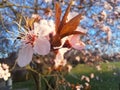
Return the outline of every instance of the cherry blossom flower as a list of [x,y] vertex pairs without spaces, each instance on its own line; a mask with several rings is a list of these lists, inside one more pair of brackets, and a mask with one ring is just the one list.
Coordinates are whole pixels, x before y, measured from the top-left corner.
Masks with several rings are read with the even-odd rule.
[[8,79],[11,75],[9,71],[9,66],[6,64],[2,63],[2,65],[0,62],[0,78],[6,80],[4,81],[8,80]]
[[19,51],[17,61],[19,66],[22,67],[23,67],[30,63],[32,59],[33,53],[41,55],[45,55],[49,53],[50,51],[50,45],[49,41],[47,37],[48,31],[47,33],[43,27],[42,29],[39,23],[34,23],[34,30],[28,31],[27,30],[23,37],[21,37],[22,45],[21,49]]

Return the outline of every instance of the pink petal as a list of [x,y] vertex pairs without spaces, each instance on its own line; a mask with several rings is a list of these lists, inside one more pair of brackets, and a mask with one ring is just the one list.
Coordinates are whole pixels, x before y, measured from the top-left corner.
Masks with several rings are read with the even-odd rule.
[[80,50],[84,48],[85,46],[85,45],[81,40],[80,42],[80,38],[79,35],[73,35],[69,38],[69,42],[74,49]]
[[50,51],[50,44],[48,40],[45,38],[43,37],[39,38],[41,37],[37,38],[34,44],[34,48],[33,48],[35,52],[36,53],[41,55],[45,55],[49,53]]
[[85,48],[85,44],[83,42],[79,41],[79,42],[71,46],[75,49],[80,50],[81,50]]
[[32,46],[30,44],[26,44],[26,45],[22,47],[19,51],[18,55],[17,62],[20,67],[23,67],[30,63],[32,59],[33,51]]

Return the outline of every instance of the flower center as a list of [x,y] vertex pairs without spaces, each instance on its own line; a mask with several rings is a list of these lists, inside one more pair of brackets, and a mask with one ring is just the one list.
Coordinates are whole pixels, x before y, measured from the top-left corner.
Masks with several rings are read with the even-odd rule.
[[30,43],[33,47],[34,44],[34,40],[35,41],[37,36],[33,34],[28,34],[26,37],[26,42],[27,40],[26,44]]

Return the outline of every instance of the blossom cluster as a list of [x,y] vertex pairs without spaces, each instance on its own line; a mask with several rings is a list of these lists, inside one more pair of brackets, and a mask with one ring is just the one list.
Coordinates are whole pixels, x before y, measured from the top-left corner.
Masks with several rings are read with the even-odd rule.
[[[55,57],[53,61],[54,63],[54,67],[53,67],[56,71],[59,67],[63,67],[67,64],[65,59],[64,58],[64,54],[69,50],[72,48],[79,50],[83,49],[85,46],[85,45],[80,39],[80,35],[85,35],[85,31],[84,33],[83,30],[79,25],[81,19],[83,18],[81,14],[76,15],[75,17],[71,17],[71,18],[69,21],[67,17],[69,14],[71,4],[69,4],[68,9],[67,7],[66,12],[62,19],[62,21],[60,16],[61,14],[61,13],[57,11],[61,11],[61,9],[59,3],[56,3],[55,7],[56,9],[55,18],[55,22],[53,19],[49,20],[43,18],[37,14],[33,14],[32,17],[26,19],[26,25],[21,29],[24,29],[20,33],[21,42],[22,44],[18,54],[17,62],[20,67],[23,67],[29,64],[32,60],[33,55],[35,54],[44,56],[50,54],[52,51],[55,55]],[[69,65],[68,66],[69,68]]]
[[7,64],[1,63],[0,64],[0,79],[4,79],[5,81],[8,80],[8,79],[11,75],[9,70],[9,66]]

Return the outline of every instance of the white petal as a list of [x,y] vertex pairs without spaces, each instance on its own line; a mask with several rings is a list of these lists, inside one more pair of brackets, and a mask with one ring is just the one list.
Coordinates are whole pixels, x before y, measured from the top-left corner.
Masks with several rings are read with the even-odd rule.
[[37,23],[34,23],[34,33],[35,35],[40,34],[41,30],[39,25],[41,24]]
[[55,25],[53,20],[48,20],[42,19],[44,20],[41,20],[39,25],[40,29],[40,33],[41,31],[40,35],[44,36],[48,36],[50,33],[54,32],[55,28]]
[[64,59],[64,54],[69,50],[71,49],[68,48],[60,48],[58,52],[58,54],[59,52],[62,57],[61,59]]
[[32,59],[33,51],[32,46],[30,44],[26,44],[26,45],[22,47],[19,51],[18,55],[17,62],[20,67],[23,67],[30,63]]
[[9,77],[5,76],[2,78],[6,81],[9,79],[7,78]]
[[49,53],[50,51],[50,43],[49,42],[46,38],[42,37],[44,38],[40,38],[36,39],[35,43],[34,44],[34,49],[35,53],[42,55],[45,55]]
[[57,54],[56,55],[55,61],[56,60],[63,60],[64,58],[64,54],[70,49],[66,48],[60,48]]

